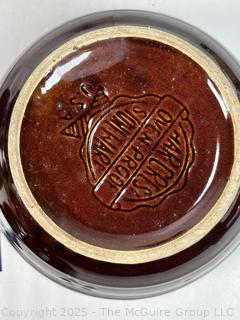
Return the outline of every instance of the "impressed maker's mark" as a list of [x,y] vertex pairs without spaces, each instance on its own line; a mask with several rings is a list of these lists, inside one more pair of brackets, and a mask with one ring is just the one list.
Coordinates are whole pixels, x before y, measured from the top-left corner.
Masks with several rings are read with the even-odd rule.
[[183,188],[186,182],[188,171],[194,160],[193,141],[193,126],[189,118],[189,112],[183,104],[170,95],[162,97],[150,94],[138,97],[124,96],[119,96],[110,101],[104,88],[100,87],[95,90],[83,83],[81,90],[84,95],[90,99],[90,103],[86,104],[79,102],[77,97],[70,98],[72,109],[67,111],[63,118],[70,123],[60,132],[66,137],[80,138],[81,149],[80,154],[85,164],[87,176],[93,188],[93,194],[106,206],[112,209],[125,210],[132,210],[140,206],[154,206],[158,205],[171,194],[176,192]]

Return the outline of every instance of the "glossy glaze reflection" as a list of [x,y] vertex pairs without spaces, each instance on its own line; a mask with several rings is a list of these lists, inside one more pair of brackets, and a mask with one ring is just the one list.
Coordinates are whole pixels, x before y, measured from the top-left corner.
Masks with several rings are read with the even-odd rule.
[[117,249],[129,249],[144,248],[155,245],[172,238],[190,228],[203,218],[218,198],[228,180],[233,160],[233,143],[231,118],[214,85],[208,77],[205,71],[192,60],[175,49],[157,42],[134,38],[120,38],[100,42],[79,50],[66,58],[39,84],[29,101],[22,126],[21,137],[21,154],[24,172],[28,183],[35,197],[43,209],[56,224],[79,239],[103,247]]
[[[205,34],[179,21],[163,16],[140,12],[120,12],[114,11],[97,14],[76,20],[52,32],[25,53],[13,69],[3,84],[0,91],[0,150],[0,160],[1,209],[2,213],[1,220],[2,230],[9,240],[25,259],[41,272],[56,281],[68,287],[85,293],[104,297],[119,298],[123,299],[149,296],[175,289],[195,279],[217,264],[221,260],[235,247],[239,240],[239,199],[236,198],[220,222],[201,241],[187,249],[173,256],[153,262],[130,265],[107,263],[94,260],[75,253],[58,242],[41,228],[32,217],[23,204],[17,192],[10,172],[7,146],[9,122],[15,102],[26,81],[36,67],[50,53],[65,42],[81,33],[108,26],[123,25],[127,24],[132,25],[151,26],[175,34],[189,41],[208,55],[223,70],[238,91],[240,74],[237,62],[218,44]],[[231,121],[219,94],[213,83],[206,76],[205,81],[205,87],[220,115],[220,122],[227,126],[227,131],[231,133]],[[218,155],[223,155],[221,145],[215,140],[215,146],[211,153],[212,172],[227,172],[230,168],[231,162],[225,168],[217,166]],[[218,184],[222,188],[226,177],[219,175],[208,175],[209,183],[205,179],[206,195],[215,194],[215,190],[211,186]],[[67,127],[68,121],[58,118],[59,112],[51,115],[55,120],[60,129],[56,135],[57,139],[62,139],[60,131]],[[65,148],[80,150],[79,141],[75,139],[66,139]],[[201,132],[201,140],[204,145],[208,133],[211,134],[211,130]],[[195,128],[198,124],[195,117],[190,112],[189,117]],[[225,135],[219,126],[219,137],[224,140]],[[197,140],[195,129],[193,139],[195,149]],[[86,171],[82,162],[82,175],[86,178]],[[76,151],[71,151],[80,161],[80,154]],[[162,92],[151,92],[159,97]],[[115,94],[109,96],[110,101],[115,98]],[[120,238],[123,245],[123,231]],[[192,104],[188,100],[187,109]],[[88,189],[93,190],[88,181]],[[134,94],[141,95],[137,89]],[[77,92],[81,89],[77,83]],[[109,86],[103,87],[109,92]],[[197,201],[202,200],[200,194]],[[96,200],[100,207],[102,203]],[[35,137],[36,144],[39,137]],[[68,224],[63,224],[66,229]],[[97,243],[100,244],[100,236]],[[121,94],[126,94],[125,90]],[[94,90],[98,87],[93,86]]]

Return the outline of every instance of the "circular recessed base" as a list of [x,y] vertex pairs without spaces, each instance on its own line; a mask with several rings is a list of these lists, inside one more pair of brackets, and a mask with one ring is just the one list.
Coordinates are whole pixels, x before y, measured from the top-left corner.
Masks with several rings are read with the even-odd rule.
[[[168,18],[143,13],[110,17],[105,13],[88,17],[88,24],[94,26],[85,30],[85,20],[79,20],[49,35],[23,57],[32,68],[23,74],[18,84],[9,77],[2,88],[3,118],[2,127],[6,135],[4,145],[7,162],[2,169],[5,192],[8,196],[9,205],[2,208],[7,223],[13,230],[27,258],[32,260],[45,274],[78,290],[90,285],[90,293],[100,295],[133,297],[136,292],[132,288],[141,287],[136,296],[152,295],[157,291],[163,292],[183,284],[182,278],[199,276],[198,269],[226,253],[223,249],[229,245],[236,234],[237,198],[239,187],[239,103],[236,91],[238,79],[232,66],[234,61],[225,54],[225,67],[220,63],[223,50],[204,35],[175,20],[168,26]],[[15,90],[19,93],[13,103],[6,95],[6,87],[13,97]],[[109,287],[109,277],[114,280],[115,289]],[[198,43],[203,43],[209,48],[207,53]],[[17,66],[12,72],[12,77],[16,77]],[[221,238],[221,245],[214,246]]]

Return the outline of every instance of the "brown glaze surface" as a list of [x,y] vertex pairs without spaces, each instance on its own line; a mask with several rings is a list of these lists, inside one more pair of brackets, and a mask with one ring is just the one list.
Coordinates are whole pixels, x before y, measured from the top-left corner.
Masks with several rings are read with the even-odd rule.
[[[177,35],[189,41],[203,52],[209,56],[228,77],[235,89],[239,91],[240,85],[240,70],[238,64],[229,53],[211,38],[198,30],[180,21],[165,16],[133,11],[113,11],[96,14],[78,19],[51,32],[26,52],[16,64],[8,75],[0,89],[0,187],[0,213],[1,227],[5,235],[22,256],[39,271],[64,286],[89,294],[103,297],[124,299],[145,297],[173,290],[192,281],[213,267],[227,255],[239,241],[240,211],[239,195],[219,223],[200,241],[187,249],[167,258],[152,262],[133,265],[117,264],[102,262],[85,257],[72,251],[57,241],[40,226],[33,218],[24,205],[16,189],[9,164],[8,152],[9,126],[11,115],[20,92],[32,72],[45,57],[55,49],[70,39],[82,33],[109,26],[124,25],[132,25],[151,26]],[[206,130],[198,135],[206,139],[211,130]],[[191,113],[189,118],[196,129]],[[196,138],[197,129],[194,133],[194,147]],[[66,127],[66,123],[59,127],[61,130]],[[221,158],[223,153],[221,144],[220,149]],[[215,190],[211,187],[213,196]],[[87,174],[83,170],[82,175]]]
[[157,42],[135,38],[121,38],[98,42],[79,50],[62,60],[37,87],[28,104],[21,130],[21,158],[26,179],[33,194],[43,209],[52,220],[62,228],[79,239],[98,246],[117,249],[132,249],[143,248],[155,245],[175,237],[193,226],[203,218],[216,201],[223,190],[229,177],[233,159],[233,138],[231,118],[223,104],[215,95],[217,90],[203,69],[189,58],[175,49]]

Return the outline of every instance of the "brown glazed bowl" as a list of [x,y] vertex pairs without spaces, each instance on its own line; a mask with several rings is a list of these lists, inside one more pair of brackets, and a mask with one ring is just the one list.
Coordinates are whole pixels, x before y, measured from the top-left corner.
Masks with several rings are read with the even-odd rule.
[[23,257],[42,273],[67,287],[95,296],[126,299],[145,297],[173,290],[195,279],[216,265],[238,244],[239,235],[240,133],[239,66],[229,53],[206,34],[178,20],[152,13],[133,11],[114,11],[95,14],[75,20],[51,32],[33,46],[20,58],[3,83],[0,93],[0,140],[1,226],[5,235]]

